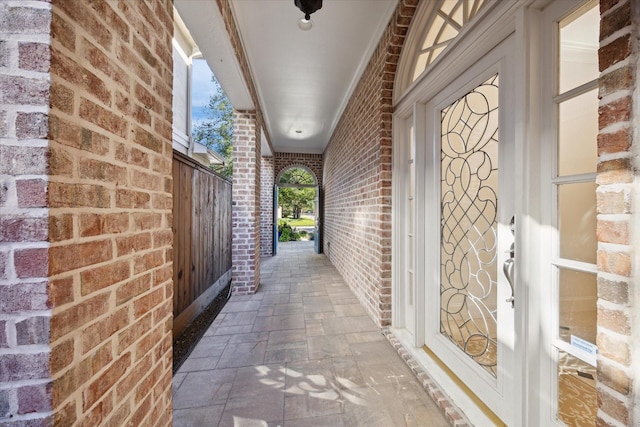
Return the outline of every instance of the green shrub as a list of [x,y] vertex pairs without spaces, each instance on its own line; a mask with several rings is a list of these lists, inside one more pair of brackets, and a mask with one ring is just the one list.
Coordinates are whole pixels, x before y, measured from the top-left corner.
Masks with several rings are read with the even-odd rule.
[[301,230],[299,233],[300,236],[303,237],[307,236],[307,234],[308,234],[306,230]]

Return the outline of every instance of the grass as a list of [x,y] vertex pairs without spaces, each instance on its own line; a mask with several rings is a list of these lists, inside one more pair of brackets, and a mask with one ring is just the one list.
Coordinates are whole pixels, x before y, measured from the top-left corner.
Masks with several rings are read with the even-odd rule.
[[301,217],[303,218],[297,219],[283,218],[282,220],[288,223],[292,227],[303,227],[314,226],[315,224],[315,220],[311,218]]

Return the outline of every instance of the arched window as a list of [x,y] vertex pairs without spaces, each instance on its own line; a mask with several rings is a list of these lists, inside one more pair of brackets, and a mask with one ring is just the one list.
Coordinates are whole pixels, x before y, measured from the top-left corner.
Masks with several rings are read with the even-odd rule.
[[403,55],[403,60],[410,63],[401,64],[399,69],[406,70],[404,75],[400,75],[399,89],[401,94],[412,83],[418,79],[445,50],[461,31],[463,27],[476,17],[480,11],[491,0],[437,0],[423,3],[424,7],[417,13],[412,24],[412,30],[417,33],[408,35],[413,42],[408,44],[409,53]]
[[303,167],[296,166],[285,169],[280,175],[278,182],[278,186],[316,186],[316,178],[310,171]]

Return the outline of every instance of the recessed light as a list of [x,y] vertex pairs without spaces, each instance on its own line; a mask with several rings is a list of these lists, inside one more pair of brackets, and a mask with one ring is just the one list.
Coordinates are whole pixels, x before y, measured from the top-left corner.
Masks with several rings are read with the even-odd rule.
[[312,23],[311,19],[306,19],[303,17],[298,20],[298,26],[301,30],[306,31],[310,30],[311,29],[313,24]]
[[297,134],[301,134],[302,132],[302,130],[297,130],[295,131]]

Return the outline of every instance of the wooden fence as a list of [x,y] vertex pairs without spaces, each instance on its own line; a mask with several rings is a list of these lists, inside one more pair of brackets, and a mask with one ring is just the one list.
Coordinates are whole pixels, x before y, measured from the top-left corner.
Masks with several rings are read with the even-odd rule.
[[173,254],[174,270],[173,274],[174,288],[173,310],[174,314],[173,335],[175,340],[188,324],[199,315],[230,281],[232,264],[231,251],[232,227],[231,202],[231,183],[226,179],[210,171],[184,155],[174,152],[173,163],[173,227],[174,237]]

